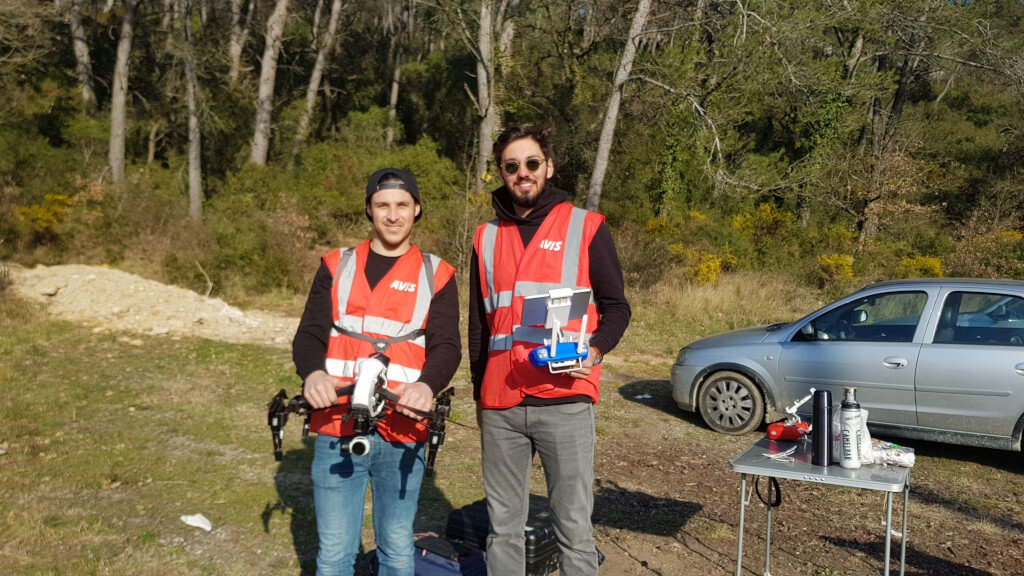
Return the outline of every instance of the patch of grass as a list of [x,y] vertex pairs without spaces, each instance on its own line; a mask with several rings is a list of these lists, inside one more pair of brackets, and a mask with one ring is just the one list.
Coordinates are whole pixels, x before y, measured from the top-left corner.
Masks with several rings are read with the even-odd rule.
[[606,359],[616,368],[634,376],[666,378],[674,357],[683,346],[700,338],[729,330],[794,320],[812,311],[825,303],[816,289],[810,288],[801,282],[781,273],[742,272],[723,275],[716,284],[694,284],[681,277],[667,277],[650,288],[630,290],[627,295],[633,310],[633,318],[620,344]]
[[697,538],[706,539],[729,540],[735,538],[736,531],[727,524],[720,522],[703,518],[697,517],[692,520],[688,526],[688,532]]
[[988,514],[997,514],[1005,511],[1006,504],[1003,502],[989,498],[981,497],[970,497],[963,500],[963,503],[981,512]]
[[[205,341],[144,338],[142,347],[64,323],[47,320],[33,307],[10,298],[0,310],[0,353],[5,359],[0,374],[0,415],[6,423],[0,441],[7,444],[0,476],[4,506],[0,529],[15,546],[1,563],[3,573],[94,573],[99,565],[116,566],[125,574],[201,573],[212,565],[217,574],[282,573],[269,567],[269,556],[256,554],[257,548],[295,557],[290,529],[264,533],[258,510],[278,499],[274,483],[275,469],[265,428],[265,403],[280,380],[292,379],[286,351],[227,345]],[[184,526],[177,516],[201,512],[213,521],[217,538]]]
[[[312,566],[316,551],[316,533],[309,473],[313,444],[302,441],[298,419],[285,430],[283,462],[274,462],[266,420],[266,403],[281,387],[295,394],[300,387],[287,350],[190,339],[93,334],[89,329],[48,319],[36,306],[10,296],[0,306],[0,409],[0,442],[7,454],[0,455],[0,525],[6,543],[0,569],[3,574],[93,574],[117,567],[112,573],[144,576],[168,574],[295,575],[299,565]],[[456,379],[455,412],[464,426],[450,425],[447,440],[437,459],[438,481],[417,521],[417,528],[442,529],[448,511],[483,497],[478,441],[468,371],[464,365]],[[215,525],[211,534],[183,525],[179,515],[202,513]],[[372,529],[367,515],[364,548],[372,549]]]

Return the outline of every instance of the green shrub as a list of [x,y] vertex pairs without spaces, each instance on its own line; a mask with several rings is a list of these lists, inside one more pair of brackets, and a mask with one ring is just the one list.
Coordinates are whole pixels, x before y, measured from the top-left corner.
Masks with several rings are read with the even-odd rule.
[[664,237],[658,234],[653,234],[634,224],[628,223],[620,227],[616,236],[616,245],[625,281],[630,286],[639,288],[652,286],[660,280],[668,268],[669,248],[669,243]]
[[954,252],[945,258],[946,270],[949,275],[963,277],[1024,279],[1024,235],[1015,230],[1004,230],[998,232],[967,238],[961,241]]
[[771,204],[761,203],[756,210],[743,212],[732,217],[731,226],[749,246],[749,252],[743,251],[743,245],[738,242],[734,245],[740,261],[751,267],[762,267],[768,265],[774,267],[791,265],[798,252],[798,247],[794,240],[792,232],[793,213],[777,209]]

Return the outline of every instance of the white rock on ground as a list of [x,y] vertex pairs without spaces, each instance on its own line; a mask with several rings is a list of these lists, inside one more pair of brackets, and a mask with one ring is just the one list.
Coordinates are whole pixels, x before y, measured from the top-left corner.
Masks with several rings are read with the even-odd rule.
[[130,331],[151,335],[196,336],[224,342],[260,344],[281,347],[289,346],[298,324],[297,318],[253,310],[242,311],[216,298],[207,298],[183,288],[167,285],[112,268],[81,265],[40,266],[30,269],[7,263],[11,277],[11,290],[21,297],[45,304],[51,314],[70,321],[91,326],[96,331]]

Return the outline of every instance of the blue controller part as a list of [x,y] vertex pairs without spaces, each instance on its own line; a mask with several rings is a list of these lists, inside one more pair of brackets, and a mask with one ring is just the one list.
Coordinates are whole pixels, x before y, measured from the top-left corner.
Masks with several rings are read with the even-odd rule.
[[587,344],[583,344],[582,351],[577,352],[578,343],[574,342],[557,342],[553,355],[549,345],[536,348],[529,353],[529,360],[532,365],[539,368],[545,368],[552,364],[557,365],[561,363],[574,363],[586,359],[589,353],[589,348]]

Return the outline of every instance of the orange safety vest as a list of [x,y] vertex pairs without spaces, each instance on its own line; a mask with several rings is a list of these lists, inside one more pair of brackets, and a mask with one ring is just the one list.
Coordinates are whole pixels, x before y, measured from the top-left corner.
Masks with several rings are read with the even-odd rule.
[[[453,277],[455,269],[437,256],[424,253],[414,246],[399,258],[372,291],[364,276],[369,249],[369,240],[353,248],[333,250],[321,258],[333,275],[332,293],[333,326],[329,339],[325,365],[327,373],[338,379],[338,387],[352,385],[358,362],[379,350],[390,358],[387,376],[389,389],[418,381],[425,362],[425,329],[432,297]],[[427,439],[428,426],[397,412],[392,412],[378,422],[377,431],[388,441],[423,442]],[[339,405],[312,413],[311,430],[316,433],[334,436],[348,436],[354,434],[351,421],[342,423],[342,416],[349,413],[351,397],[339,397]]]
[[[587,395],[596,403],[599,398],[600,366],[595,366],[587,379],[578,379],[565,374],[552,374],[546,369],[532,366],[527,359],[530,351],[543,344],[545,336],[550,338],[550,329],[521,326],[524,297],[548,294],[551,289],[570,287],[591,289],[589,265],[589,246],[605,217],[563,202],[555,206],[545,218],[529,245],[524,248],[518,229],[513,222],[496,219],[477,227],[474,240],[480,274],[480,284],[490,335],[488,358],[480,393],[482,407],[500,409],[518,405],[526,395],[547,398]],[[587,309],[588,322],[584,338],[588,340],[600,323],[592,296]],[[581,320],[573,320],[562,329],[568,334],[579,334]]]

